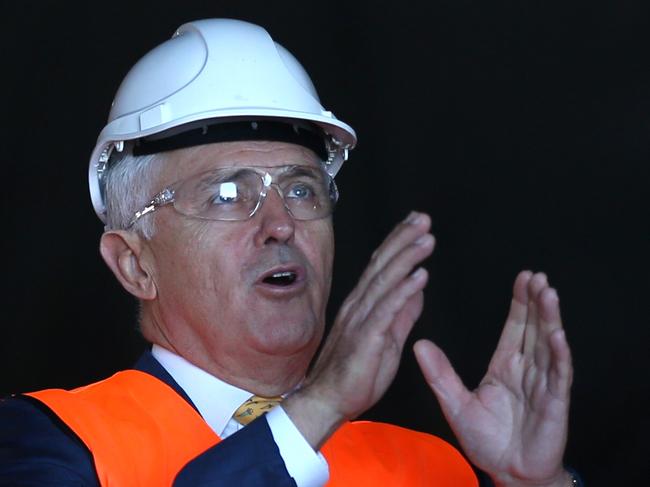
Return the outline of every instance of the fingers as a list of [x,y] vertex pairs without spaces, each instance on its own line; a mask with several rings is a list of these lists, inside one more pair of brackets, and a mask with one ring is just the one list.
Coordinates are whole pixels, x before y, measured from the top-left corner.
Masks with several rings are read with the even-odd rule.
[[414,324],[420,315],[423,303],[423,290],[429,278],[426,269],[420,268],[379,299],[366,318],[361,321],[352,320],[347,323],[347,333],[351,335],[358,334],[356,340],[366,340],[372,343],[384,343],[380,348],[390,347],[401,354],[404,343]]
[[540,327],[544,338],[543,343],[539,344],[536,350],[535,362],[537,366],[547,371],[548,379],[548,388],[555,397],[567,397],[571,386],[573,373],[571,353],[562,324],[558,296],[554,288],[547,288],[540,293],[539,300]]
[[562,326],[559,305],[559,298],[557,292],[554,288],[547,286],[541,290],[537,297],[540,320],[542,327],[555,329]]
[[516,279],[513,288],[513,297],[509,313],[503,330],[497,346],[497,352],[521,352],[528,313],[528,285],[533,275],[531,271],[521,271]]
[[[555,331],[562,329],[558,295],[555,289],[551,288],[545,279],[544,284],[538,287],[532,286],[530,291],[532,307],[536,315],[537,322],[528,324],[531,328],[534,324],[536,330],[535,341],[524,345],[524,353],[528,359],[533,361],[536,367],[547,374],[551,373],[551,368],[555,366],[555,363],[558,357],[564,357],[568,352],[568,344],[565,351],[561,351],[559,356],[553,351],[552,336]],[[527,334],[526,340],[529,339]]]
[[430,217],[423,213],[411,212],[407,218],[397,226],[374,253],[369,264],[361,278],[356,290],[356,294],[362,310],[370,311],[378,300],[405,279],[416,265],[430,255],[433,250],[435,243],[434,237],[428,232],[430,228]]
[[[372,256],[369,264],[360,279],[359,283],[359,287],[364,289],[391,260],[405,248],[415,243],[419,238],[423,238],[425,242],[419,242],[425,244],[434,237],[428,234],[431,224],[430,218],[427,214],[416,212],[411,212],[406,219],[397,225],[375,251]],[[428,255],[428,253],[419,259],[421,260]],[[418,262],[413,262],[411,268]]]
[[434,244],[433,236],[427,233],[431,221],[426,216],[417,223],[401,223],[376,254],[359,284],[344,304],[304,386],[314,391],[326,390],[328,394],[320,395],[340,417],[353,418],[374,404],[383,394],[392,381],[399,365],[402,351],[405,341],[421,312],[423,303],[423,291],[428,279],[428,272],[421,267],[412,273],[412,268],[432,252]]
[[[384,334],[392,319],[399,315],[401,319],[398,323],[409,323],[402,318],[411,315],[419,315],[421,307],[416,314],[412,311],[418,307],[413,305],[407,306],[408,310],[402,310],[411,297],[422,290],[426,284],[428,276],[424,269],[412,270],[420,262],[432,253],[435,242],[433,236],[428,233],[431,224],[429,216],[423,213],[411,212],[404,221],[397,225],[376,251],[357,285],[343,304],[323,349],[324,351],[334,346],[342,334],[352,334],[367,326],[380,333]],[[401,330],[395,330],[396,336],[402,337],[404,327],[409,328],[408,324],[396,325]]]
[[[430,218],[424,213],[412,212],[406,220],[399,224],[395,228],[373,255],[371,260],[359,283],[343,305],[331,334],[335,336],[347,329],[367,326],[372,328],[372,332],[382,334],[388,330],[392,324],[401,329],[392,331],[398,336],[404,335],[401,328],[412,326],[412,321],[402,319],[413,314],[414,306],[409,306],[409,311],[403,311],[406,302],[415,294],[421,291],[427,283],[428,275],[422,267],[413,272],[413,268],[432,253],[436,241],[428,231],[430,227]],[[402,318],[393,323],[397,315]]]
[[540,332],[539,327],[540,323],[538,309],[539,304],[538,300],[541,293],[544,289],[548,288],[548,281],[547,276],[543,273],[536,273],[531,278],[527,286],[528,294],[528,303],[526,325],[522,353],[526,356],[531,357],[535,352],[535,348],[537,344],[537,338]]
[[520,353],[530,361],[535,363],[541,370],[547,370],[553,357],[550,340],[551,335],[556,329],[562,329],[557,292],[549,285],[547,276],[543,273],[533,273],[529,271],[523,271],[518,274],[513,287],[513,297],[509,313],[497,347],[497,352],[494,356],[495,360],[501,360],[504,354]]
[[[357,318],[362,320],[371,313],[376,312],[378,305],[382,312],[393,313],[394,308],[391,300],[382,299],[392,294],[397,297],[393,291],[414,278],[425,277],[422,273],[427,271],[421,268],[411,273],[414,266],[430,255],[433,250],[435,242],[433,236],[429,234],[425,234],[404,247],[394,254],[391,260],[387,261],[381,269],[377,269],[371,279],[364,286],[360,284],[358,297]],[[407,284],[406,289],[412,288]]]
[[443,351],[432,342],[428,340],[420,340],[414,344],[414,352],[418,363],[427,382],[436,396],[445,415],[448,419],[455,417],[462,407],[469,399],[471,394],[465,387],[446,356]]
[[400,351],[403,346],[415,323],[419,317],[422,311],[424,300],[424,295],[421,290],[409,297],[406,303],[394,319],[394,324],[391,329],[395,342],[400,344]]
[[573,377],[572,361],[570,349],[563,329],[555,329],[550,337],[550,342],[553,358],[549,373],[548,384],[548,388],[553,395],[561,398],[568,397]]
[[[557,291],[549,285],[547,276],[543,273],[531,274],[525,270],[517,277],[513,291],[513,303],[498,348],[503,351],[515,352],[518,345],[517,340],[520,335],[523,340],[519,346],[525,360],[535,364],[536,368],[547,376],[549,389],[555,395],[560,396],[568,394],[572,379],[571,353],[563,329]],[[521,326],[524,310],[526,315],[525,326]]]

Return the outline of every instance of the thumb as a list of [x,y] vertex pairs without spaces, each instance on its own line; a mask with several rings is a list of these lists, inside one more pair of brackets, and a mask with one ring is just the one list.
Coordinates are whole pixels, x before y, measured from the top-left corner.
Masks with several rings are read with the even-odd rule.
[[434,393],[444,413],[448,420],[456,416],[462,407],[470,398],[471,393],[466,388],[452,366],[450,362],[442,350],[432,342],[428,340],[418,340],[414,346],[414,352],[418,363],[426,381]]

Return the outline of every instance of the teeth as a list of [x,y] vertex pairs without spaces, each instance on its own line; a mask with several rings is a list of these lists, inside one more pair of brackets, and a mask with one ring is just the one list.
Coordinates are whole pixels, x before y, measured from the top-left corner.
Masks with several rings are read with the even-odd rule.
[[280,272],[273,274],[272,278],[278,278],[289,277],[293,275],[293,273],[288,271],[284,271],[286,272]]
[[280,271],[282,272],[277,272],[264,279],[264,282],[275,285],[284,286],[292,284],[296,280],[297,276],[295,272],[291,271]]

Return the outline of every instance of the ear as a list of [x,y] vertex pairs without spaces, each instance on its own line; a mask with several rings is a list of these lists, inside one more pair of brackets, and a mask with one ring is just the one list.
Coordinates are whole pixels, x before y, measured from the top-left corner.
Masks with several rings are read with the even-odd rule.
[[155,284],[145,257],[148,253],[146,241],[136,233],[123,230],[112,230],[104,233],[101,238],[100,245],[100,252],[104,260],[120,283],[130,293],[141,300],[152,300],[156,298],[157,292]]

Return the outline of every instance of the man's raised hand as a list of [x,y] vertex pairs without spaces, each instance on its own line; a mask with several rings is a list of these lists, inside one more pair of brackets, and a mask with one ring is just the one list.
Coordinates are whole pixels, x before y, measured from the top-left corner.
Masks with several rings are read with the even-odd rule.
[[376,403],[389,387],[397,371],[405,341],[422,310],[424,288],[428,279],[426,270],[418,265],[433,252],[435,238],[429,233],[431,222],[427,214],[412,212],[405,221],[399,223],[374,253],[358,284],[343,304],[319,356],[301,389],[287,399],[283,406],[304,437],[316,450],[345,421],[356,417]]
[[514,284],[512,304],[500,339],[485,376],[476,391],[467,390],[442,351],[430,341],[422,340],[415,344],[415,354],[426,379],[436,396],[448,421],[470,461],[489,474],[498,486],[572,486],[569,475],[563,468],[562,460],[567,436],[570,389],[572,378],[571,355],[561,322],[557,292],[550,287],[544,274],[525,271],[519,274]]

